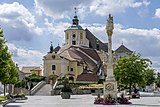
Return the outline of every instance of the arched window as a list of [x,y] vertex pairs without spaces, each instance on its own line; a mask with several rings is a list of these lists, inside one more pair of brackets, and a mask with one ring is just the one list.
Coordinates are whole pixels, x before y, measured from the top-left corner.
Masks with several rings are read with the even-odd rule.
[[56,70],[56,65],[52,65],[52,71]]
[[74,40],[76,37],[76,35],[74,34],[72,36]]

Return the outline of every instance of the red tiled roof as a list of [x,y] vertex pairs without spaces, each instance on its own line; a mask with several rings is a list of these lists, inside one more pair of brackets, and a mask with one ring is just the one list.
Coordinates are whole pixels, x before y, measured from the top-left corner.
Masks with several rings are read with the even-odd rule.
[[63,58],[64,58],[71,61],[76,61],[86,63],[91,71],[97,72],[98,69],[101,64],[100,65],[101,61],[101,60],[97,52],[93,49],[85,47],[80,47],[72,46],[68,48],[60,53],[59,54],[60,57]]
[[84,70],[82,74],[78,75],[76,81],[82,81],[85,82],[83,81],[88,82],[98,82],[98,77],[95,73],[87,71],[88,70]]
[[39,67],[37,67],[30,70],[31,71],[39,71],[43,70]]

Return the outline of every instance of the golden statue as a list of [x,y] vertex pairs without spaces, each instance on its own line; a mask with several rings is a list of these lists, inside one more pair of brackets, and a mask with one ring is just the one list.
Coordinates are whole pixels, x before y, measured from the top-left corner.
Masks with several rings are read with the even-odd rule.
[[113,15],[112,17],[110,13],[109,16],[107,20],[107,24],[106,28],[108,36],[112,36],[113,31],[114,27],[113,20]]

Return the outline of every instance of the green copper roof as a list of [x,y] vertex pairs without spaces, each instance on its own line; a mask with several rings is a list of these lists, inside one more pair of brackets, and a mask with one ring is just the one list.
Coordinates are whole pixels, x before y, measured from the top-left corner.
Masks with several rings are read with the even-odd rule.
[[69,26],[67,30],[83,30],[83,28],[79,25],[71,25],[70,28]]

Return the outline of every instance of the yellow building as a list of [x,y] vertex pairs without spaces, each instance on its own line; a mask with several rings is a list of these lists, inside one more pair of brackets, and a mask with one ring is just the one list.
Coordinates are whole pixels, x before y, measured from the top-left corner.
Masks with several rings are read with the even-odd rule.
[[84,30],[79,24],[79,21],[77,15],[75,14],[72,21],[72,25],[67,28],[64,32],[65,32],[65,44],[61,47],[58,45],[54,50],[51,42],[50,51],[49,53],[43,57],[44,72],[42,73],[49,79],[50,76],[54,74],[55,75],[63,77],[64,76],[68,76],[70,80],[74,80],[72,81],[77,82],[97,83],[101,78],[102,81],[105,77],[106,76],[105,71],[103,66],[103,62],[107,60],[107,56],[106,56],[108,49],[107,43],[102,42],[97,38],[87,29]]
[[35,74],[41,76],[43,76],[43,71],[42,67],[34,66],[24,66],[23,65],[22,70],[21,72],[26,76],[30,76],[28,75]]

